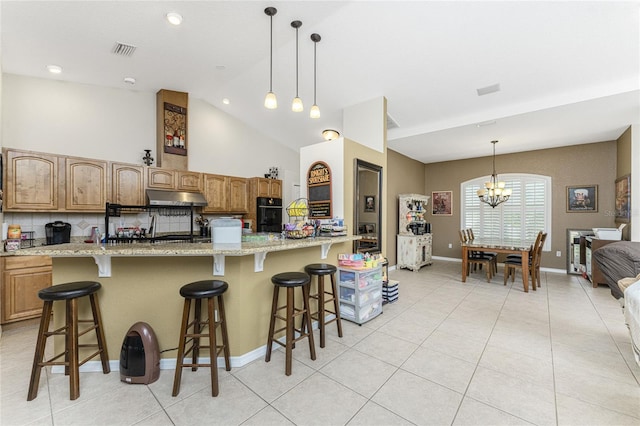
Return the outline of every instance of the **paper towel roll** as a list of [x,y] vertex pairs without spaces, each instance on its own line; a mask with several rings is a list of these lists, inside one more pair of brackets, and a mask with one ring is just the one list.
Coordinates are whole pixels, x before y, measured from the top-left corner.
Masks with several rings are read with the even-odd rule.
[[6,240],[7,239],[8,227],[8,223],[2,223],[2,238],[1,236],[2,241]]

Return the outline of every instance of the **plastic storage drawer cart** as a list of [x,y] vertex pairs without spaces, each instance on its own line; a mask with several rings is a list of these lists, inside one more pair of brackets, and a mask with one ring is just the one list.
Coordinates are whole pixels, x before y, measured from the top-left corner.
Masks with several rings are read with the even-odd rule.
[[340,311],[342,318],[354,322],[358,324],[362,324],[374,318],[382,313],[382,266],[375,267],[377,268],[363,269],[353,269],[342,267],[338,267],[338,283],[339,289]]

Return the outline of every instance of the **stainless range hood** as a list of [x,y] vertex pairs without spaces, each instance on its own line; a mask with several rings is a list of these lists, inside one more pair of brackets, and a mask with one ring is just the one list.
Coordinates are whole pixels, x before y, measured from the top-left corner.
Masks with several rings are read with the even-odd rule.
[[195,192],[175,191],[146,189],[147,205],[156,206],[205,206],[208,204],[203,194]]

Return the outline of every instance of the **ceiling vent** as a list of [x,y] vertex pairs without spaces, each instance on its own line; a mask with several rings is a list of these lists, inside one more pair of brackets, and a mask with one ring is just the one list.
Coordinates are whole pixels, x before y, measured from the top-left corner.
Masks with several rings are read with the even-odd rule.
[[387,130],[395,128],[399,128],[399,126],[397,122],[388,114],[386,116],[386,120]]
[[498,83],[493,85],[492,85],[481,88],[475,89],[477,90],[477,94],[478,96],[482,96],[487,94],[494,93],[500,91],[500,84]]
[[135,51],[137,47],[135,46],[119,42],[116,42],[111,52],[115,54],[115,55],[128,57],[132,56]]

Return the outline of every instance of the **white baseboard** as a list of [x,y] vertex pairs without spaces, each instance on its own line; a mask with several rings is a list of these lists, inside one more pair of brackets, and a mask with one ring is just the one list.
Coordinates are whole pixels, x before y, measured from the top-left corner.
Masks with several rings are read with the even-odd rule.
[[[262,358],[266,355],[266,350],[267,346],[266,344],[247,353],[237,356],[230,357],[230,363],[232,368],[239,368],[257,359]],[[93,360],[85,363],[79,369],[80,372],[102,372],[102,363],[98,360]],[[176,365],[176,358],[164,358],[160,360],[160,370],[174,370]],[[110,360],[109,364],[111,372],[119,372],[119,360]],[[64,366],[57,365],[52,367],[51,372],[54,374],[64,374]],[[218,357],[217,362],[218,368],[225,368],[224,357]],[[199,360],[202,363],[210,363],[210,357],[200,357]],[[335,316],[331,314],[326,316],[326,321],[332,320]],[[313,321],[313,331],[318,329],[317,321]],[[276,349],[281,346],[276,343],[272,344],[272,350]],[[277,340],[285,343],[285,335]],[[300,335],[296,332],[295,336],[296,338]],[[190,362],[190,360],[185,359],[185,362]]]

